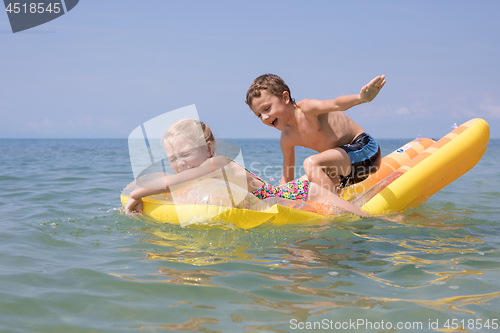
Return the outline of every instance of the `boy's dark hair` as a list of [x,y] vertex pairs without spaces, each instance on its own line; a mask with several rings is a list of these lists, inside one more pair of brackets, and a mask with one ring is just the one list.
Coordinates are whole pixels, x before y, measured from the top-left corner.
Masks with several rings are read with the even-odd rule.
[[261,96],[261,91],[265,90],[269,93],[278,97],[278,98],[282,98],[284,91],[287,91],[290,97],[290,101],[295,105],[295,100],[291,97],[291,93],[289,88],[282,78],[276,75],[272,74],[265,74],[256,78],[251,85],[247,92],[245,101],[247,105],[251,106],[254,98],[257,98]]

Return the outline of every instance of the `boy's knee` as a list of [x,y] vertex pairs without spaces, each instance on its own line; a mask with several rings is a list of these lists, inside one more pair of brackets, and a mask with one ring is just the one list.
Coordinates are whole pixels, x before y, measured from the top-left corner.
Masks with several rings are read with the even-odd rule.
[[305,172],[309,177],[313,175],[313,173],[318,171],[319,170],[321,166],[320,165],[315,159],[313,156],[309,156],[311,157],[306,158],[303,163],[304,170]]
[[312,157],[309,157],[305,159],[303,163],[303,167],[307,169],[307,168],[311,168],[315,164]]
[[325,173],[329,178],[337,176],[337,174],[335,171],[331,171],[330,169],[325,167],[315,156],[308,157],[310,158],[305,159],[304,164],[303,162],[304,171],[309,180],[313,181],[317,180],[317,177],[322,177]]

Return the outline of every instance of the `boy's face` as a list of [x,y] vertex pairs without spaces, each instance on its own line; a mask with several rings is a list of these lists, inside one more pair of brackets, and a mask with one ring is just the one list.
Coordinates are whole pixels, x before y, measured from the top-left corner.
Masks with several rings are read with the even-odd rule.
[[164,148],[167,154],[172,169],[176,174],[192,168],[198,167],[210,157],[207,145],[198,146],[182,135],[180,135],[169,139],[164,142]]
[[276,96],[271,94],[264,90],[261,92],[261,96],[253,99],[251,109],[257,117],[259,117],[264,124],[272,127],[276,128],[281,131],[285,128],[290,118],[289,113],[286,106],[290,103],[288,93],[284,91],[282,99]]

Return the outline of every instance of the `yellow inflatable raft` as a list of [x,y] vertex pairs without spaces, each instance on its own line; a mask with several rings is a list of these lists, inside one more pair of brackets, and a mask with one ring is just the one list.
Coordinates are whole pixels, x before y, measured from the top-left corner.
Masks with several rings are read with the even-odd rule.
[[[438,141],[424,138],[409,142],[383,158],[381,168],[364,181],[346,188],[343,193],[343,198],[354,203],[367,213],[377,215],[395,212],[403,212],[408,209],[417,207],[426,201],[429,197],[467,172],[479,161],[486,150],[486,146],[489,140],[489,125],[482,119],[473,119],[458,127]],[[157,222],[186,225],[196,223],[201,223],[233,225],[245,229],[252,228],[267,222],[275,224],[315,223],[332,217],[324,215],[327,211],[324,206],[298,201],[276,199],[257,205],[259,210],[255,210],[255,203],[251,201],[236,208],[203,204],[173,204],[168,195],[161,195],[144,198],[143,212]],[[121,196],[121,203],[125,204],[131,189],[125,189]]]
[[417,207],[426,201],[432,195],[464,174],[477,164],[486,150],[490,135],[489,126],[485,120],[477,118],[469,121],[458,127],[406,163],[373,188],[365,199],[366,203],[362,205],[361,209],[370,214],[382,214],[406,210]]
[[[143,199],[143,213],[157,222],[179,224],[183,226],[191,224],[212,224],[235,226],[245,229],[252,228],[267,222],[271,222],[276,225],[300,223],[315,223],[328,218],[326,214],[332,214],[331,208],[321,204],[309,203],[299,200],[295,201],[278,198],[270,198],[262,201],[245,191],[246,198],[242,200],[238,206],[234,208],[228,205],[193,204],[173,203],[170,194],[150,196]],[[223,181],[206,179],[197,184],[193,184],[192,190],[197,191],[196,185],[214,191],[219,195],[224,192],[226,185]],[[121,201],[124,206],[127,201],[131,189],[126,189],[121,196]],[[242,195],[244,190],[231,185],[232,195]]]

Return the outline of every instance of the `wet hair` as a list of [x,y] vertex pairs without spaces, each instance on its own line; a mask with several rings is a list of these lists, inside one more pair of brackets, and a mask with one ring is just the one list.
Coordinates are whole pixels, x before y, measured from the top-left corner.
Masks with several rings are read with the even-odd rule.
[[196,144],[204,145],[210,141],[215,149],[215,139],[213,134],[209,126],[202,122],[198,120],[192,119],[183,119],[176,122],[169,127],[167,131],[162,140],[163,145],[169,139],[177,136],[182,135]]
[[272,74],[265,74],[256,78],[251,85],[247,92],[245,101],[247,105],[252,106],[253,99],[261,96],[261,91],[266,91],[271,94],[276,96],[281,99],[284,91],[287,91],[290,97],[290,101],[295,105],[295,100],[292,98],[290,90],[288,86],[283,79],[276,75]]

